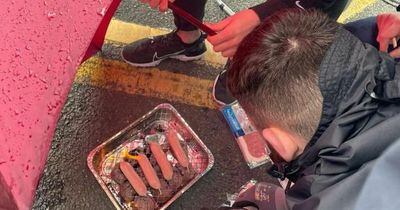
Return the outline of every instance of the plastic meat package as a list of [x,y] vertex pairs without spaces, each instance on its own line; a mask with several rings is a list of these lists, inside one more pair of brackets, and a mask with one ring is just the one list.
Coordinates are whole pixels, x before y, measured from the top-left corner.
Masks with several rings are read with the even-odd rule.
[[248,165],[251,169],[272,161],[269,156],[270,151],[264,139],[250,122],[248,117],[245,112],[239,104],[236,102],[229,105],[224,106],[222,109],[223,114],[239,146],[244,158]]

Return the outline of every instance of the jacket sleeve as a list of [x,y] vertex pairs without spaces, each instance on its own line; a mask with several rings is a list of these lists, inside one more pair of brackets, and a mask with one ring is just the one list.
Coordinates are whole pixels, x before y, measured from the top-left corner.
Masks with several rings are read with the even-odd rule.
[[289,8],[303,8],[301,9],[315,8],[319,9],[328,14],[331,18],[337,19],[345,8],[347,4],[348,0],[269,0],[251,8],[249,8],[255,11],[261,20],[265,19],[268,16],[279,10]]

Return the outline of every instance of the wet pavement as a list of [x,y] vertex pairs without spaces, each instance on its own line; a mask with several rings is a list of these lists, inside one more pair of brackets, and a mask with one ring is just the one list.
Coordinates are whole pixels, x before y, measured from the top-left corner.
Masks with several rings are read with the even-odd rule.
[[[104,193],[86,165],[86,159],[89,152],[103,141],[115,134],[129,124],[146,113],[152,108],[167,101],[155,98],[129,95],[124,93],[105,90],[100,90],[83,85],[77,84],[73,88],[66,104],[61,117],[49,157],[43,179],[37,192],[38,194],[35,204],[35,209],[41,209],[47,207],[51,209],[113,209],[112,204]],[[196,207],[215,207],[225,199],[225,192],[232,192],[249,179],[254,178],[268,181],[268,177],[264,175],[264,167],[250,171],[244,163],[241,155],[227,127],[223,122],[218,111],[171,102],[192,127],[193,129],[211,150],[215,158],[215,164],[212,170],[174,204],[171,209],[199,209]],[[210,199],[211,195],[216,197]]]
[[[103,72],[87,73],[80,69],[82,77],[78,75],[60,117],[49,155],[44,173],[38,188],[33,209],[113,209],[114,207],[88,168],[86,161],[89,152],[104,141],[161,103],[171,103],[179,112],[212,152],[215,158],[215,164],[212,170],[207,174],[172,205],[169,209],[188,209],[215,208],[225,201],[227,193],[233,193],[243,184],[250,179],[254,178],[260,181],[277,182],[265,173],[266,166],[250,170],[245,163],[239,149],[230,132],[220,112],[212,102],[209,93],[213,78],[222,70],[222,65],[204,61],[188,63],[184,63],[173,60],[164,62],[156,69],[146,69],[123,66],[118,52],[125,43],[121,42],[107,42],[103,48],[103,52],[98,54],[96,59],[103,59],[118,64],[113,65],[103,62],[99,62]],[[150,71],[157,71],[159,75],[171,76],[172,80],[161,80],[166,82],[180,81],[189,86],[187,92],[195,90],[197,83],[208,87],[204,94],[204,103],[199,102],[193,94],[188,93],[177,95],[149,87],[153,91],[138,90],[138,86],[122,84],[119,80],[105,80],[101,82],[95,82],[97,77],[107,75],[106,71],[114,71],[133,79],[141,74],[151,77]],[[173,29],[173,22],[170,14],[161,15],[136,1],[123,1],[114,18],[136,24],[149,26],[153,28],[166,28]],[[345,21],[350,21],[382,11],[388,11],[393,9],[380,2],[367,1],[372,3],[358,12],[349,16]],[[221,20],[226,15],[218,9],[214,1],[208,1],[205,20],[211,22]],[[239,1],[227,0],[226,3],[236,11],[262,1]],[[184,83],[187,79],[193,79],[192,84]]]

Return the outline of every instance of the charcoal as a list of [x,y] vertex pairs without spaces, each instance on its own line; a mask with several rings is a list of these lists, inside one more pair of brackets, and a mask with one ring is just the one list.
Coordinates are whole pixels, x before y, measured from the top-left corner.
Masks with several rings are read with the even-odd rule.
[[183,168],[185,167],[179,166],[177,167],[181,174],[183,178],[183,184],[185,184],[192,180],[194,178],[195,174],[195,172],[192,167],[190,163],[188,168]]
[[154,166],[158,165],[156,159],[153,157],[155,156],[151,156],[149,159],[150,162],[152,166]]
[[124,183],[127,179],[126,178],[120,169],[119,164],[120,163],[116,164],[111,172],[111,176],[112,180],[113,180],[117,183],[120,184]]
[[152,190],[152,194],[157,203],[162,204],[168,201],[173,195],[174,191],[167,183],[164,179],[162,179],[160,180],[161,186],[160,190]]
[[120,185],[120,193],[119,193],[122,198],[123,198],[125,202],[129,202],[133,200],[136,193],[131,184],[127,181]]
[[147,179],[146,179],[144,174],[141,168],[139,167],[135,169],[138,175],[142,180],[145,185],[145,186],[149,186]]
[[156,209],[156,204],[152,198],[145,196],[147,197],[141,196],[136,196],[133,203],[133,209],[136,210],[152,210]]

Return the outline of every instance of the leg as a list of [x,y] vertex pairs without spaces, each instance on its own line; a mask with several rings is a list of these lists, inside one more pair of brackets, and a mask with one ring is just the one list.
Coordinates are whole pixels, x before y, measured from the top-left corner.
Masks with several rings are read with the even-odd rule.
[[[370,18],[363,19],[349,23],[348,23],[343,26],[354,35],[359,38],[362,42],[367,43],[373,46],[378,49],[379,49],[379,44],[376,39],[378,35],[378,30],[376,22],[376,17],[368,17]],[[389,52],[395,49],[393,45],[389,45],[388,49],[388,53]],[[400,59],[396,59],[394,60],[399,61]]]
[[[177,34],[181,39],[184,43],[192,43],[197,40],[200,36],[201,34],[198,28],[194,26],[181,17],[174,13],[174,20],[177,30]],[[205,7],[207,0],[194,0],[196,1],[188,0],[176,0],[174,3],[179,7],[183,9],[197,19],[201,21],[203,20]]]
[[349,4],[349,0],[341,0],[337,1],[333,1],[335,2],[333,4],[332,1],[316,1],[316,2],[317,7],[323,6],[325,4],[331,4],[331,5],[329,8],[328,6],[326,10],[323,10],[323,12],[327,13],[330,17],[336,20],[337,20],[344,10],[348,5]]
[[[205,38],[197,28],[182,18],[174,14],[175,20],[176,30],[170,33],[164,35],[147,38],[135,41],[124,47],[121,54],[123,59],[128,63],[134,66],[145,67],[150,67],[158,65],[163,60],[170,58],[177,59],[183,61],[188,61],[197,60],[203,57],[206,51]],[[174,4],[183,9],[199,20],[203,20],[205,5],[207,0],[176,0]]]
[[[188,22],[174,13],[174,20],[177,30],[177,34],[181,39],[184,43],[192,43],[196,41],[200,36],[201,34],[199,29]],[[179,7],[183,9],[189,13],[194,17],[199,20],[202,21],[202,20],[204,16],[205,5],[207,1],[208,0],[197,0],[193,1],[189,0],[176,0],[174,3]]]
[[367,43],[377,48],[380,46],[376,40],[378,33],[378,31],[376,23],[376,17],[368,17],[370,18],[363,19],[348,23],[344,25],[344,28],[351,32],[354,36],[358,37],[362,42]]
[[[203,20],[205,7],[207,0],[194,0],[196,1],[190,0],[175,0],[174,4],[183,9],[197,19],[201,21]],[[198,28],[194,26],[185,20],[174,13],[174,21],[177,28],[177,30],[189,31],[198,30]]]

